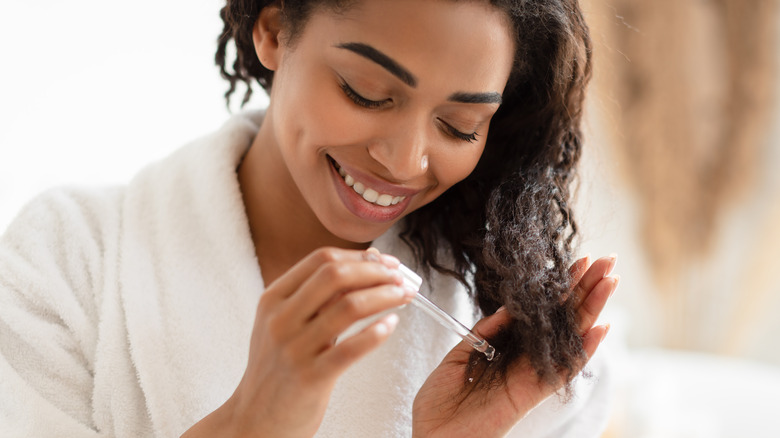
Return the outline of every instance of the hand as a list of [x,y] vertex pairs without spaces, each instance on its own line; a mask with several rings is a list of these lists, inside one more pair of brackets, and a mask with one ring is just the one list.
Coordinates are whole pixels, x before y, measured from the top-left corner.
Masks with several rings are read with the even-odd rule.
[[193,436],[217,433],[221,436],[305,437],[313,435],[320,425],[333,387],[338,377],[352,364],[386,340],[398,321],[395,313],[385,317],[337,344],[334,340],[356,321],[410,302],[415,293],[403,288],[397,259],[381,255],[376,251],[352,251],[329,248],[315,251],[293,267],[268,287],[260,299],[250,344],[249,361],[244,376],[231,398],[221,407],[188,432]]
[[[454,348],[428,378],[416,396],[413,409],[413,437],[482,437],[503,436],[533,408],[562,387],[565,382],[562,375],[559,386],[553,386],[540,382],[533,367],[526,361],[521,360],[509,367],[504,385],[487,390],[479,388],[462,393],[471,347],[464,342]],[[571,298],[575,299],[580,331],[586,358],[581,365],[580,370],[593,355],[607,333],[609,326],[593,326],[608,299],[618,286],[619,276],[609,276],[616,262],[616,257],[601,258],[589,266],[589,257],[576,261],[570,269],[574,284]],[[509,313],[500,308],[496,313],[479,321],[473,329],[484,338],[497,333],[501,326],[509,321]]]

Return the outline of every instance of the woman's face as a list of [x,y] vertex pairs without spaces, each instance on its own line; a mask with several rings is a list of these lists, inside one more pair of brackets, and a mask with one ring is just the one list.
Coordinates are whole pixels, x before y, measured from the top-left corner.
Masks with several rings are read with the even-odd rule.
[[265,141],[273,143],[289,176],[287,185],[274,189],[289,190],[288,199],[303,202],[325,228],[336,237],[352,242],[370,242],[404,216],[430,202],[471,173],[483,152],[491,117],[497,109],[513,62],[514,42],[504,15],[486,2],[431,0],[364,0],[341,15],[325,9],[314,12],[292,46],[280,46],[269,108]]

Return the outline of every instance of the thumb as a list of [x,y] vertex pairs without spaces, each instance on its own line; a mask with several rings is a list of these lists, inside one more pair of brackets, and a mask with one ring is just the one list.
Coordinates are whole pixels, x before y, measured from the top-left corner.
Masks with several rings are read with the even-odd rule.
[[481,337],[486,338],[493,336],[499,331],[501,327],[511,321],[511,315],[503,305],[493,314],[482,319],[475,324],[473,331]]

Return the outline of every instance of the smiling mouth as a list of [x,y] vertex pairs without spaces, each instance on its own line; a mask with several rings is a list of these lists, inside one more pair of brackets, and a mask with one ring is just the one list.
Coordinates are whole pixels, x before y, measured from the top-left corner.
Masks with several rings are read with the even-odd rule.
[[374,189],[367,186],[350,175],[337,163],[333,159],[329,157],[332,164],[344,181],[346,185],[350,187],[367,202],[377,205],[385,207],[398,204],[404,200],[407,196],[394,196],[390,194],[381,193]]

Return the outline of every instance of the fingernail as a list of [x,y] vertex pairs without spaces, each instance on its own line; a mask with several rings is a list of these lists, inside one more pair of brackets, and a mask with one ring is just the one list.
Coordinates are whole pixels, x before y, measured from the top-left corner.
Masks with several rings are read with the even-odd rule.
[[605,325],[605,329],[603,334],[602,334],[600,342],[603,342],[610,330],[611,326],[612,325],[608,323]]
[[399,322],[399,318],[397,314],[393,313],[382,319],[381,323],[376,327],[380,334],[387,334],[392,332],[395,328]]
[[402,273],[396,268],[393,268],[385,267],[392,277],[395,284],[399,286],[403,285],[404,282]]
[[400,298],[405,297],[406,297],[408,293],[405,287],[401,286],[392,286],[390,290],[392,294]]
[[617,254],[613,253],[608,256],[610,260],[610,262],[606,272],[605,275],[606,276],[610,275],[614,269],[616,265],[617,258]]
[[404,293],[404,297],[411,298],[413,298],[419,292],[412,287],[410,285],[404,284],[402,287]]
[[502,306],[498,308],[494,314],[498,314],[498,313],[506,311],[506,306],[502,305]]
[[617,289],[620,281],[620,275],[615,275],[613,278],[613,286],[609,296],[611,298]]
[[578,264],[577,269],[576,275],[582,274],[587,271],[591,264],[591,254],[589,253],[583,257],[578,260],[577,263]]
[[372,262],[378,262],[380,261],[380,257],[378,251],[374,248],[369,248],[364,252],[363,256],[364,260]]
[[381,261],[386,265],[392,268],[397,268],[400,264],[400,260],[397,258],[391,255],[387,254],[380,254]]

